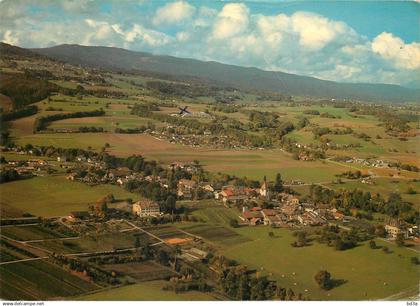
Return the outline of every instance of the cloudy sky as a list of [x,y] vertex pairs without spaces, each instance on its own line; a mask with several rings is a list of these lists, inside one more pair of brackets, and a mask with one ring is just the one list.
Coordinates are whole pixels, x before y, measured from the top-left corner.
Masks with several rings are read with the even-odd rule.
[[276,70],[343,82],[366,82],[399,84],[412,87],[420,87],[420,74],[419,1],[343,1],[305,1],[261,0],[232,2],[228,1],[216,1],[104,0],[0,0],[0,39],[4,42],[24,47],[45,47],[66,43],[90,45],[115,46],[137,51],[143,51],[206,60],[213,60],[225,63],[257,67],[267,70]]

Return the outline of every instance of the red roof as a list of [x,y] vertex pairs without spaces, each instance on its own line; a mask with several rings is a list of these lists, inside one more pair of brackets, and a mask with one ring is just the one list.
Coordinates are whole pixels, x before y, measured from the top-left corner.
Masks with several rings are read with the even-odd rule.
[[234,193],[232,189],[224,189],[223,191],[226,195],[228,197],[234,196]]
[[257,211],[258,212],[244,211],[246,212],[242,212],[244,213],[242,214],[245,219],[259,218],[263,218],[262,217],[261,213]]
[[261,211],[261,207],[255,206],[257,207],[254,207],[250,210],[253,211]]
[[253,218],[253,214],[249,211],[245,211],[244,213],[243,211],[243,217],[247,219],[249,219]]

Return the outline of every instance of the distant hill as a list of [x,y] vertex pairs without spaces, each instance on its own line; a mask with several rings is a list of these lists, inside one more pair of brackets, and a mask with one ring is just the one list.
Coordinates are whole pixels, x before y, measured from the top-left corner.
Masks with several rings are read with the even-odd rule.
[[1,42],[0,43],[0,57],[15,57],[38,58],[42,57],[40,54],[32,52],[31,50],[18,47]]
[[185,76],[217,81],[233,87],[280,92],[287,95],[294,95],[320,97],[324,98],[355,99],[373,101],[393,101],[397,102],[410,101],[420,101],[420,90],[405,88],[401,86],[384,84],[348,83],[340,83],[280,72],[266,71],[255,68],[249,68],[212,62],[206,62],[198,60],[156,55],[148,53],[131,51],[119,48],[107,47],[92,47],[66,44],[49,48],[31,49],[31,51],[62,61],[77,65],[82,65],[110,70],[128,71],[139,70],[144,72],[165,74],[177,77]]

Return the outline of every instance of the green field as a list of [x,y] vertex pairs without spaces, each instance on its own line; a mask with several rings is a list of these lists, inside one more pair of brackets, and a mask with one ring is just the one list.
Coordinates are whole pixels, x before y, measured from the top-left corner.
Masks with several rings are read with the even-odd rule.
[[[418,268],[410,263],[410,258],[418,254],[414,251],[404,248],[399,248],[392,244],[378,240],[376,241],[378,245],[385,245],[393,251],[389,255],[378,249],[373,250],[365,243],[353,249],[344,251],[336,251],[332,248],[314,242],[313,245],[301,248],[294,248],[289,245],[295,240],[290,229],[273,229],[266,227],[243,227],[235,230],[252,241],[226,248],[224,252],[227,257],[237,260],[241,263],[265,273],[278,280],[282,286],[293,288],[296,292],[300,292],[314,300],[363,300],[384,298],[411,289],[418,285]],[[324,269],[328,270],[334,279],[340,279],[348,281],[340,286],[329,291],[321,291],[312,278],[318,271]],[[270,238],[267,233],[272,230],[275,234],[275,238]]]
[[165,285],[165,281],[150,281],[108,290],[103,291],[79,297],[80,300],[95,301],[198,301],[215,300],[215,298],[209,294],[198,292],[189,292],[177,294],[172,291],[165,291],[161,289]]
[[118,199],[135,198],[135,195],[126,191],[122,188],[112,185],[100,185],[91,187],[83,183],[68,181],[62,176],[50,176],[46,177],[37,177],[29,179],[2,184],[2,195],[0,203],[10,206],[37,216],[47,217],[68,215],[72,211],[83,210],[87,210],[89,205],[94,204],[98,199],[112,193]]

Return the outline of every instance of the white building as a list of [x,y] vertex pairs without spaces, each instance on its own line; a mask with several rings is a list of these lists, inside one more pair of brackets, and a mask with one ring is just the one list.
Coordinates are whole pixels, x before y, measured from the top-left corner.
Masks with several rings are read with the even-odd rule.
[[150,200],[141,200],[133,204],[132,210],[133,214],[134,214],[140,217],[157,216],[161,215],[160,214],[160,209],[159,204],[155,202]]

